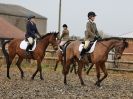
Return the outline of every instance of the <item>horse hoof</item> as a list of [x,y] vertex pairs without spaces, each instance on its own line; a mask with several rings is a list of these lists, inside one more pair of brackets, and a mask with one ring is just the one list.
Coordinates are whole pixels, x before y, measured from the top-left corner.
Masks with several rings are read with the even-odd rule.
[[66,81],[65,83],[64,81],[64,85],[67,85]]
[[89,72],[86,72],[87,75],[89,75]]
[[87,86],[83,83],[81,83],[82,86]]
[[21,76],[21,79],[24,79],[24,76]]
[[11,77],[7,76],[8,79],[11,79]]
[[99,85],[101,84],[97,82],[94,84],[98,87],[102,87]]
[[99,84],[95,85],[98,87],[101,87],[101,85]]
[[39,78],[42,80],[44,80],[44,78]]
[[31,77],[31,80],[34,80],[34,77]]

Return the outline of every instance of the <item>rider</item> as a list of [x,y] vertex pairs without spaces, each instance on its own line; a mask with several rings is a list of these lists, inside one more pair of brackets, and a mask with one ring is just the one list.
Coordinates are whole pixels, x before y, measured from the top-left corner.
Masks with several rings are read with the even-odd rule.
[[34,16],[29,16],[27,21],[26,28],[26,35],[25,36],[28,42],[28,45],[26,49],[26,53],[29,54],[29,50],[32,46],[34,42],[35,37],[36,39],[36,33],[40,38],[41,36],[37,29],[34,18],[36,17]]
[[64,44],[69,38],[69,33],[68,26],[65,24],[64,23],[62,27],[63,27],[62,35],[61,33],[60,39],[62,40],[60,44],[60,48],[62,49],[62,47]]
[[95,12],[92,12],[92,11],[88,13],[88,20],[89,20],[86,25],[85,38],[85,43],[82,50],[80,54],[82,58],[82,56],[85,54],[87,48],[88,48],[90,41],[93,41],[96,37],[97,39],[101,38],[100,34],[99,34],[97,29],[96,24],[94,21],[96,16]]

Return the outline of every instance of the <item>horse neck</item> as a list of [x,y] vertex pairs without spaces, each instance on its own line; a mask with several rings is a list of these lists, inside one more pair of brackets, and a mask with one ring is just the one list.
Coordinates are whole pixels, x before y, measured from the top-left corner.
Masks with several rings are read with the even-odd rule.
[[49,44],[49,40],[50,36],[47,36],[45,37],[39,41],[39,45],[42,45],[38,47],[42,48],[40,49],[43,49],[44,52],[47,48]]
[[116,46],[119,41],[117,40],[112,39],[112,40],[105,41],[101,42],[105,45],[105,47],[109,49],[107,50],[108,52]]

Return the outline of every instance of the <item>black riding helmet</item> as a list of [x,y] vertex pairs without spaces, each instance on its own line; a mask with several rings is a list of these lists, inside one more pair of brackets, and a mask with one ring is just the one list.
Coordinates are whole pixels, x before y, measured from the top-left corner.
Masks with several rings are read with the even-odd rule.
[[93,17],[96,16],[95,12],[92,12],[92,11],[88,13],[88,17],[93,16]]
[[33,16],[29,16],[28,19],[28,20],[32,20],[30,19],[35,18],[35,16],[31,15]]
[[66,24],[62,24],[64,25],[62,26],[67,28],[68,26]]

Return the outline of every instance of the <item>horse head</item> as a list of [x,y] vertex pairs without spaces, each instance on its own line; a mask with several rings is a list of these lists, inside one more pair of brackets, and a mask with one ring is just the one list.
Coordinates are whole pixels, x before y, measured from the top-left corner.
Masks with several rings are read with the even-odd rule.
[[49,40],[49,41],[52,45],[55,51],[56,50],[58,49],[58,38],[57,40],[59,32],[53,32],[50,34],[52,34]]
[[115,47],[115,54],[114,58],[116,59],[120,59],[122,55],[122,54],[126,47],[127,49],[128,45],[128,41],[127,43],[126,39],[123,39],[119,42],[118,43]]

